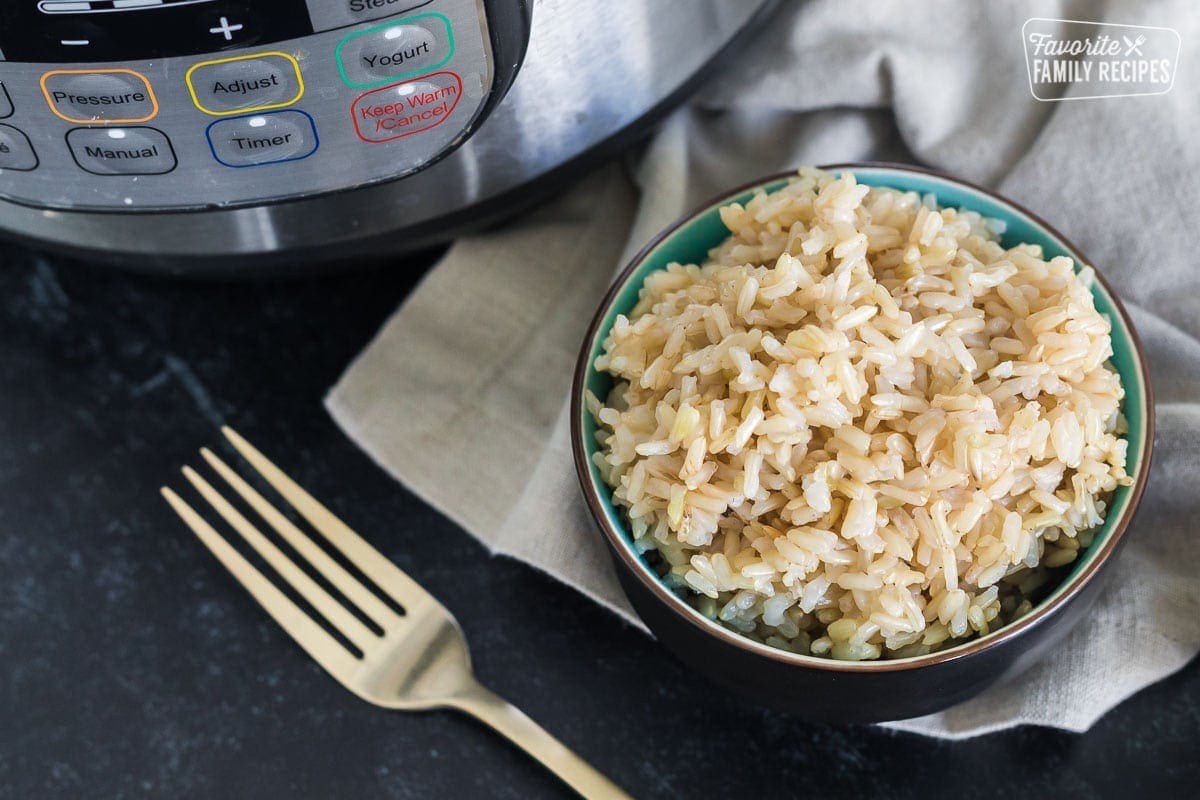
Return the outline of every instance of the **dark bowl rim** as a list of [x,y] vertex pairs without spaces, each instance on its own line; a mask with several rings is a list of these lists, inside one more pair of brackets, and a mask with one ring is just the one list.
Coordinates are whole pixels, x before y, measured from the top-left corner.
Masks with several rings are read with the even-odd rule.
[[621,532],[610,525],[592,478],[581,427],[584,388],[590,364],[591,344],[617,295],[651,251],[709,208],[744,193],[797,175],[797,170],[777,172],[719,193],[671,222],[635,254],[613,280],[590,323],[581,346],[573,376],[570,405],[571,445],[576,474],[592,517],[613,552],[658,601],[698,633],[715,638],[738,649],[791,666],[842,673],[904,672],[962,660],[1015,639],[1054,615],[1082,591],[1115,553],[1137,510],[1146,487],[1153,451],[1155,427],[1153,391],[1141,341],[1121,300],[1090,259],[1076,245],[1038,215],[1018,203],[987,188],[937,170],[900,163],[867,161],[838,163],[817,167],[826,172],[883,169],[923,174],[971,189],[1022,213],[1061,242],[1082,263],[1093,267],[1096,279],[1106,291],[1128,332],[1143,387],[1146,412],[1143,451],[1127,507],[1107,540],[1085,569],[1056,590],[1058,596],[991,634],[935,653],[895,660],[843,661],[793,653],[757,642],[702,617],[658,579],[650,579]]

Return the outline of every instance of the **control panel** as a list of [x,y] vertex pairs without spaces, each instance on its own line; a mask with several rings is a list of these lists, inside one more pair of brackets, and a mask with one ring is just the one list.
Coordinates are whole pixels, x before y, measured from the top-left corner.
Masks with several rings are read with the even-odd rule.
[[0,198],[43,208],[100,211],[184,210],[255,205],[347,189],[402,177],[436,161],[470,136],[497,88],[493,45],[485,0],[260,0],[254,3],[219,0],[6,0],[0,8]]

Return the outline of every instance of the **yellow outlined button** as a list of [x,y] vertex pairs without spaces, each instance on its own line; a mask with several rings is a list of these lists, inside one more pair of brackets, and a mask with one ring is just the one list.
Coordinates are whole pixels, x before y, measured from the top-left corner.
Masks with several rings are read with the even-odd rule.
[[159,109],[158,102],[147,77],[139,72],[123,68],[61,69],[48,71],[41,76],[40,86],[51,111],[57,116],[69,122],[84,124],[127,124],[145,122],[157,116]]
[[196,107],[204,113],[214,116],[226,116],[282,108],[294,104],[302,97],[305,88],[299,64],[291,54],[277,51],[271,51],[198,62],[188,69],[185,78],[189,92]]

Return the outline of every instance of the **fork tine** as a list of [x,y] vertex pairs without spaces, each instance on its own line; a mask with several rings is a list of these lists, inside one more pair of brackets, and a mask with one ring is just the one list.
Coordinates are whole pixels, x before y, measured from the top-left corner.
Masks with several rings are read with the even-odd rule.
[[392,626],[399,618],[392,610],[280,512],[234,470],[207,448],[201,448],[201,454],[214,470],[273,528],[335,587],[380,627],[386,629]]
[[190,506],[168,487],[161,487],[161,494],[179,516],[234,577],[296,642],[329,673],[342,682],[348,680],[358,663],[357,659],[294,603],[222,537]]
[[268,562],[270,566],[341,633],[362,652],[368,652],[372,643],[379,638],[340,603],[314,581],[272,542],[267,538],[203,478],[191,468],[184,466],[183,473],[209,504]]
[[336,548],[342,552],[353,564],[402,607],[420,602],[436,602],[428,592],[387,559],[318,501],[293,481],[252,445],[228,426],[222,426],[222,432],[240,454],[317,530]]

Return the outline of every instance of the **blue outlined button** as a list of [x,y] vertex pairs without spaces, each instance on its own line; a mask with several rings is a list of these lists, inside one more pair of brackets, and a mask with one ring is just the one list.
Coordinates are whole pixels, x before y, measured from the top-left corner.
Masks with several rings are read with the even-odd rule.
[[205,131],[214,158],[223,165],[235,168],[254,167],[300,160],[310,156],[319,148],[319,140],[314,120],[309,114],[298,110],[283,110],[257,113],[214,121]]

